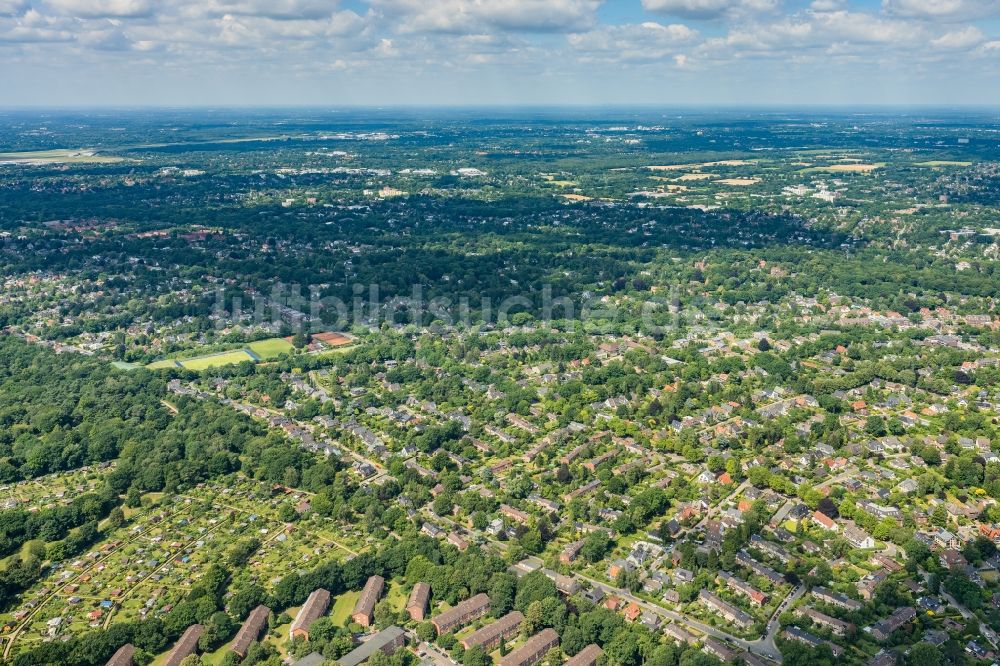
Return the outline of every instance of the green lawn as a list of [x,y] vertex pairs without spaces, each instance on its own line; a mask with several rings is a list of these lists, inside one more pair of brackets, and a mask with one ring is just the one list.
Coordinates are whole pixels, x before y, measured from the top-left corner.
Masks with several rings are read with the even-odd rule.
[[[276,647],[283,658],[288,656],[288,651],[290,640],[289,632],[292,622],[290,621],[273,628],[267,635],[267,641]],[[302,606],[298,606],[284,610],[292,619],[297,615]]]
[[351,615],[360,595],[360,591],[349,591],[337,597],[337,598],[330,612],[331,623],[335,626],[341,626],[347,618]]
[[403,587],[396,582],[391,583],[387,597],[393,610],[398,612],[403,610],[408,599],[408,594],[405,592]]
[[287,353],[293,349],[293,345],[283,338],[271,338],[250,343],[248,346],[250,350],[262,359],[272,359],[277,357],[284,353]]
[[[289,622],[278,626],[269,631],[262,639],[276,647],[283,658],[288,656],[287,650],[289,641],[288,632],[292,623]],[[230,651],[233,641],[229,641],[212,652],[204,653],[198,652],[203,666],[219,666]],[[151,662],[150,666],[161,666],[173,648],[172,644],[167,650],[159,655]],[[301,607],[295,607],[285,610],[291,617],[295,616]]]
[[331,356],[343,353],[347,351],[355,350],[356,345],[353,343],[323,350],[315,353],[315,356],[322,357]]
[[[207,653],[198,653],[201,658],[201,663],[207,666],[217,666],[221,664],[226,655],[230,651],[231,641],[226,643],[214,651]],[[166,660],[174,646],[172,643],[168,649],[153,659],[149,666],[161,666]]]

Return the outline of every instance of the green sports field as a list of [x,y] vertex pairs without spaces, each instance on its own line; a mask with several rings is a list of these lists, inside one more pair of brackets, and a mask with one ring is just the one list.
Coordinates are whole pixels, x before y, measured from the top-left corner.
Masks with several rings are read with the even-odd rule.
[[185,369],[194,370],[199,370],[226,365],[235,364],[245,361],[250,361],[252,362],[256,360],[252,355],[245,350],[238,350],[234,351],[182,360],[180,363]]
[[[242,349],[219,352],[186,358],[171,358],[159,360],[144,366],[152,370],[175,368],[182,367],[189,370],[198,371],[248,361],[254,362],[269,361],[277,358],[284,354],[294,352],[294,346],[287,339],[275,337],[252,342]],[[321,355],[334,354],[353,348],[352,343],[317,353]],[[125,369],[124,363],[117,366]]]
[[284,338],[272,338],[253,342],[248,345],[249,349],[261,359],[271,359],[276,358],[282,354],[290,352],[293,348],[292,344]]
[[271,360],[277,358],[282,354],[293,350],[293,345],[284,338],[271,338],[249,343],[246,348],[208,354],[187,358],[175,358],[159,360],[144,366],[152,370],[182,367],[189,370],[198,371],[248,361],[255,362]]

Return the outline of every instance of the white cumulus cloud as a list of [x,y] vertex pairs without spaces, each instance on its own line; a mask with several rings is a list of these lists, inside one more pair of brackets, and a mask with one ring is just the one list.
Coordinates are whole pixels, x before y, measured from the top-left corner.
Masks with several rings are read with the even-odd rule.
[[642,7],[648,11],[691,19],[710,19],[719,18],[731,13],[754,12],[766,12],[776,10],[780,5],[780,0],[642,0]]
[[887,14],[905,17],[938,20],[966,20],[1000,14],[1000,2],[996,0],[883,0],[883,9]]
[[0,0],[0,16],[8,16],[19,15],[28,9],[28,4],[27,0]]
[[150,16],[154,11],[154,4],[148,0],[46,0],[45,7],[58,15],[80,18],[135,17]]
[[613,26],[604,26],[591,31],[569,35],[567,39],[575,51],[582,56],[596,58],[629,61],[649,61],[673,58],[677,53],[678,47],[691,44],[698,39],[699,32],[683,24],[672,24],[666,25],[653,21],[640,24]]
[[948,50],[962,50],[971,48],[980,44],[985,41],[986,37],[982,31],[973,26],[969,26],[962,29],[950,31],[932,40],[931,44],[936,48]]
[[209,0],[200,7],[208,14],[225,15],[259,16],[279,20],[303,20],[318,19],[330,16],[338,10],[340,4],[335,0]]
[[469,33],[491,30],[521,32],[570,32],[585,29],[595,24],[597,10],[604,0],[437,0],[430,2],[423,0],[372,0],[372,5],[390,21],[396,23],[401,32],[436,32]]

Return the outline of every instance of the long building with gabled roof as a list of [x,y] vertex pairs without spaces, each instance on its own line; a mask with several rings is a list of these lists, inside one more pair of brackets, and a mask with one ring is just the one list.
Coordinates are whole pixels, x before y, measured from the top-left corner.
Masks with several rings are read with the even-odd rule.
[[309,626],[317,619],[325,614],[329,606],[331,593],[321,587],[312,592],[298,613],[290,628],[290,637],[309,639]]
[[164,666],[179,666],[183,659],[192,654],[196,653],[199,639],[204,631],[204,626],[200,624],[196,624],[187,628],[175,645],[164,662]]
[[357,666],[366,661],[377,652],[381,652],[390,655],[405,644],[405,633],[399,626],[390,626],[376,634],[349,653],[337,659],[337,663],[341,666]]
[[250,614],[239,630],[230,648],[232,652],[238,655],[241,659],[245,657],[250,646],[253,642],[258,640],[261,634],[267,625],[270,609],[266,606],[259,604]]
[[522,645],[499,660],[498,666],[532,666],[539,661],[553,648],[559,644],[559,635],[551,628],[547,628],[532,636]]
[[369,578],[364,587],[354,609],[352,616],[353,621],[365,627],[371,626],[373,619],[373,615],[375,606],[382,594],[384,587],[385,581],[383,577],[378,575],[374,575]]
[[512,611],[496,621],[483,627],[460,641],[465,651],[475,646],[481,646],[487,654],[491,652],[499,646],[502,639],[506,640],[517,634],[520,630],[520,626],[524,619],[523,613],[517,611]]
[[133,666],[134,662],[135,647],[131,644],[125,644],[119,648],[106,664],[106,666]]
[[744,630],[753,625],[754,619],[747,613],[720,598],[716,595],[705,590],[700,590],[698,597],[699,601],[701,602],[711,610],[733,624]]
[[429,584],[423,582],[419,582],[414,585],[405,608],[411,619],[415,621],[419,622],[424,620],[430,596],[431,589]]
[[490,608],[490,597],[484,593],[480,593],[464,601],[436,616],[431,621],[440,636],[454,629],[464,625],[486,614]]
[[595,666],[604,651],[597,644],[590,644],[566,662],[563,666]]

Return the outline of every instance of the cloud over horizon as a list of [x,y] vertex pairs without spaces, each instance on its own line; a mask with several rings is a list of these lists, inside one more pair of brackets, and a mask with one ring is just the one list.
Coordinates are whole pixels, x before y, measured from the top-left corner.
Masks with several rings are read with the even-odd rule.
[[768,103],[1000,103],[1000,2],[991,0],[517,0],[353,0],[0,0],[0,104],[303,104]]

